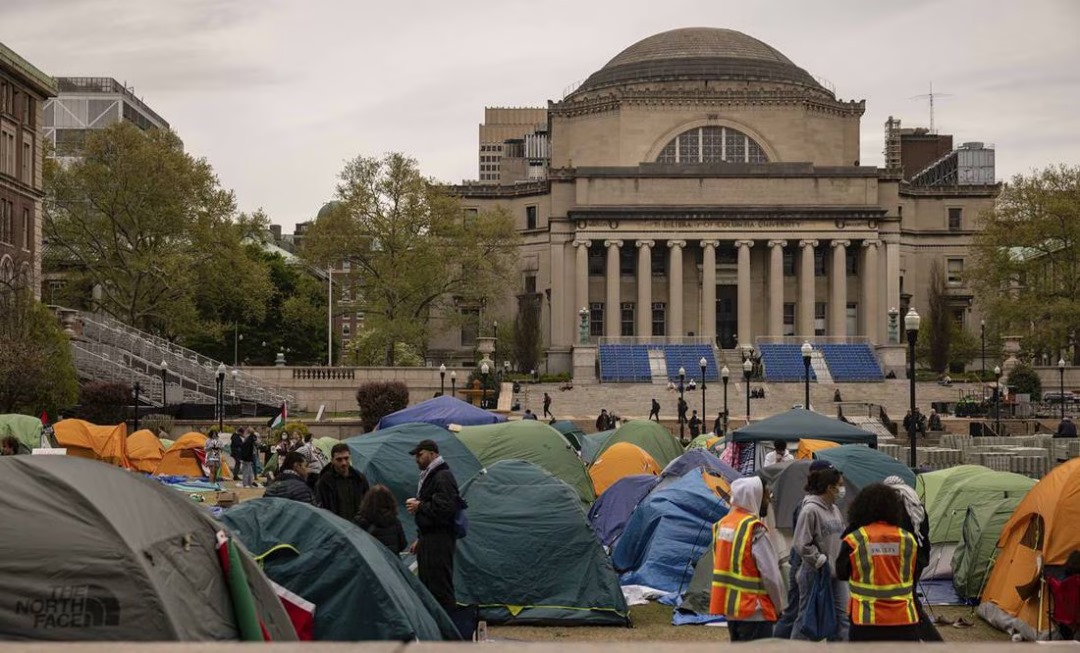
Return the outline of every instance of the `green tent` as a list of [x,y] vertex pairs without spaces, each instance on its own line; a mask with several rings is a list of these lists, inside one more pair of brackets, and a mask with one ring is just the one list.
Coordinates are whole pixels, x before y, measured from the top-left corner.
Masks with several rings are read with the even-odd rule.
[[1033,479],[1015,473],[996,471],[982,467],[981,472],[960,474],[948,477],[932,501],[926,502],[930,519],[930,538],[932,545],[960,542],[964,519],[968,506],[1011,497],[1023,497],[1037,482]]
[[586,507],[596,500],[594,485],[585,466],[565,437],[545,423],[533,419],[487,425],[463,427],[457,435],[458,439],[466,445],[483,465],[488,466],[502,460],[523,460],[536,464],[575,489]]
[[942,487],[949,481],[954,482],[983,474],[989,469],[980,465],[961,465],[939,470],[918,474],[916,484],[916,489],[925,506],[933,506]]
[[331,437],[322,437],[312,440],[316,446],[326,457],[328,461],[332,458],[331,451],[333,447],[341,441],[339,439]]
[[580,454],[582,459],[585,464],[592,464],[598,456],[608,439],[614,434],[615,430],[607,430],[599,432],[585,435],[582,440]]
[[582,440],[587,434],[572,422],[568,420],[560,420],[551,424],[552,428],[560,432],[576,450],[580,451],[582,448]]
[[220,519],[249,549],[258,554],[270,553],[263,560],[263,570],[270,579],[314,605],[314,639],[322,641],[358,641],[375,640],[398,641],[459,639],[455,625],[427,590],[394,553],[358,527],[328,511],[304,503],[283,499],[261,498],[244,502],[226,511]]
[[462,487],[470,522],[468,537],[459,541],[455,561],[455,588],[458,604],[480,606],[480,617],[491,623],[572,625],[629,625],[628,609],[612,564],[592,531],[575,490],[535,464],[519,460],[504,460],[488,466]]
[[969,506],[966,511],[961,531],[961,539],[954,552],[951,564],[953,571],[953,584],[958,595],[964,599],[978,599],[989,574],[995,553],[997,541],[1005,525],[1022,499],[1022,496],[1011,496]]
[[425,439],[432,439],[440,446],[440,452],[457,481],[459,486],[479,471],[482,465],[463,443],[443,427],[427,423],[407,423],[346,439],[350,449],[352,466],[364,475],[372,485],[383,484],[389,488],[397,500],[401,522],[411,542],[416,533],[414,518],[405,509],[405,499],[416,496],[419,474],[415,459],[409,453],[418,442]]
[[25,454],[31,453],[32,449],[40,447],[43,426],[40,418],[19,414],[2,414],[0,418],[0,439],[5,437],[14,436],[20,443],[19,452]]
[[664,426],[650,420],[632,420],[625,423],[616,430],[610,438],[606,439],[600,451],[601,453],[615,444],[621,442],[628,442],[641,448],[651,455],[661,468],[666,467],[670,462],[684,453],[684,449],[675,437]]

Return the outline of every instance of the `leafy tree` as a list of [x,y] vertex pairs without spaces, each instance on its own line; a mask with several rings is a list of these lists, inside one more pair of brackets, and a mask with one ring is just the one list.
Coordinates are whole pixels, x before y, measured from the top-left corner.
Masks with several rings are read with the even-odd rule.
[[0,413],[22,413],[36,416],[45,411],[54,416],[76,403],[78,396],[78,384],[69,342],[54,315],[44,306],[35,300],[28,289],[13,289],[0,284]]
[[103,425],[122,423],[129,415],[128,407],[133,405],[133,389],[131,385],[124,383],[97,381],[92,381],[82,385],[79,390],[79,417],[90,422]]
[[1020,364],[1013,368],[1008,377],[1007,384],[1013,391],[1019,394],[1030,394],[1032,401],[1040,401],[1042,392],[1042,383],[1040,378],[1033,368],[1026,364]]
[[397,152],[379,159],[360,156],[348,162],[339,176],[336,201],[321,213],[305,236],[303,255],[313,265],[324,268],[339,261],[349,261],[367,327],[381,334],[384,350],[383,365],[395,365],[395,343],[405,343],[424,351],[429,333],[429,318],[436,315],[451,321],[456,314],[456,302],[473,303],[497,294],[512,270],[517,237],[511,217],[502,209],[470,217],[462,212],[459,202],[433,181],[422,176],[416,161]]
[[407,385],[400,381],[373,381],[361,384],[356,394],[362,426],[365,432],[373,431],[382,417],[403,409],[408,406],[409,394]]
[[[345,346],[345,364],[357,366],[379,366],[385,364],[385,354],[387,347],[386,332],[378,332],[372,329],[364,329],[354,335],[350,342]],[[396,342],[394,346],[394,360],[396,365],[402,367],[419,367],[424,365],[424,358],[413,346],[402,342]]]
[[[976,237],[974,247],[975,255],[970,277],[978,303],[995,334],[1021,333],[1025,335],[1025,348],[1034,351],[1058,352],[1080,333],[1080,167],[1057,165],[1025,176],[1017,175],[1004,187],[993,208],[982,216],[982,230]],[[1080,364],[1080,348],[1075,348],[1073,364]]]
[[535,294],[523,294],[518,296],[518,316],[514,325],[513,336],[513,356],[518,365],[518,369],[526,372],[536,369],[542,353],[541,323],[540,325],[541,309],[540,296]]

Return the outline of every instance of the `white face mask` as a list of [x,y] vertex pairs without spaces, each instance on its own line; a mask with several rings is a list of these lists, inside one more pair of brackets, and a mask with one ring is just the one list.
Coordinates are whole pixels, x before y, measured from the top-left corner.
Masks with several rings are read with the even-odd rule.
[[846,495],[846,487],[841,485],[838,489],[836,497],[837,501],[842,500]]

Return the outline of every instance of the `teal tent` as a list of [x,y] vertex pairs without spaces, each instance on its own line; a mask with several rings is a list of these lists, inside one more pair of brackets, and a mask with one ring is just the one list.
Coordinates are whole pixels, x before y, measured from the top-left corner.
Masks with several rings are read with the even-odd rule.
[[961,538],[952,557],[953,585],[959,597],[968,600],[978,599],[991,569],[998,539],[1005,525],[1022,499],[1022,496],[1012,496],[969,506],[966,511],[961,531]]
[[620,442],[626,442],[636,445],[651,455],[656,462],[663,468],[670,462],[684,453],[684,449],[677,439],[666,427],[650,420],[632,420],[621,425],[611,436],[604,441],[601,452]]
[[13,436],[20,442],[19,453],[27,454],[31,453],[32,449],[40,447],[43,425],[39,418],[20,414],[1,414],[0,419],[0,439],[6,437]]
[[560,420],[551,424],[552,428],[560,432],[578,452],[582,449],[582,441],[586,433],[569,420]]
[[546,424],[537,420],[524,420],[483,426],[462,427],[457,436],[477,458],[481,464],[487,466],[502,460],[524,460],[538,465],[575,489],[586,507],[596,500],[593,482],[585,466],[574,449],[560,433]]
[[459,486],[481,469],[481,464],[462,442],[446,429],[429,423],[408,423],[345,439],[350,449],[352,466],[366,476],[371,485],[384,484],[391,490],[397,500],[402,524],[410,541],[415,537],[416,532],[414,519],[405,509],[405,499],[416,496],[419,473],[415,459],[409,453],[418,442],[425,439],[432,439],[440,446],[440,455],[445,459]]
[[615,430],[607,430],[599,432],[585,435],[582,439],[582,446],[580,450],[581,457],[584,463],[591,464],[596,458],[604,447],[605,442],[609,439]]
[[395,554],[360,528],[328,511],[301,502],[272,498],[260,498],[241,503],[223,513],[222,522],[256,555],[269,552],[263,560],[263,571],[274,582],[315,605],[314,639],[322,641],[368,641],[459,640],[454,624],[428,591]]
[[876,435],[855,426],[809,410],[799,408],[790,410],[754,423],[736,430],[732,434],[732,442],[771,442],[777,440],[793,441],[806,438],[831,441],[841,444],[865,444],[876,448]]
[[480,617],[491,623],[573,625],[629,625],[628,609],[612,565],[588,523],[576,490],[533,463],[517,460],[495,462],[462,486],[470,523],[468,536],[458,542],[455,564],[455,588],[458,604],[480,606]]
[[829,461],[839,469],[845,477],[845,481],[851,481],[860,489],[877,482],[883,482],[886,477],[894,475],[898,476],[914,489],[915,483],[915,475],[907,466],[893,458],[875,449],[856,445],[842,445],[842,446],[819,450],[815,454],[816,458]]

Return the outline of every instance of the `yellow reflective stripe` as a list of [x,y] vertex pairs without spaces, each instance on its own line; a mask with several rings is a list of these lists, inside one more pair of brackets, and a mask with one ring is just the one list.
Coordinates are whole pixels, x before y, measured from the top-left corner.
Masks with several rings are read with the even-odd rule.
[[762,595],[765,591],[763,582],[759,579],[740,577],[734,575],[719,573],[714,573],[713,580],[713,586],[722,587],[729,587],[738,590]]

